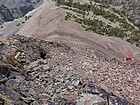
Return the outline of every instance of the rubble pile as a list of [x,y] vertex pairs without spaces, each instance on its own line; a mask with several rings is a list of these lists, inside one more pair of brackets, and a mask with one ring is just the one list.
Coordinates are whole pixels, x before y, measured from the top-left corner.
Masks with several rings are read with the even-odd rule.
[[140,102],[140,69],[140,65],[132,65],[123,64],[116,59],[110,57],[99,51],[95,49],[84,46],[77,45],[68,43],[38,40],[17,35],[8,38],[4,41],[0,41],[0,105],[47,105],[109,105],[129,105],[133,104],[138,105]]

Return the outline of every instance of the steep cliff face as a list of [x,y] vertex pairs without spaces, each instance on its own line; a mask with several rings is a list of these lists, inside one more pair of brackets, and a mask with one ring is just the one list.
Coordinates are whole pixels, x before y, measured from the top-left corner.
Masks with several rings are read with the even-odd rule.
[[0,24],[1,24],[6,21],[11,21],[16,18],[19,18],[23,16],[28,12],[39,6],[41,3],[42,5],[43,0],[1,0],[0,3]]

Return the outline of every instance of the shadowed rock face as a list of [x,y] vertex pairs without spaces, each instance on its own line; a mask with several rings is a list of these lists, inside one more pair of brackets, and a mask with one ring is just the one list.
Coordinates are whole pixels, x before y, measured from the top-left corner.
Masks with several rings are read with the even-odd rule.
[[1,24],[6,21],[11,21],[15,19],[15,18],[19,18],[23,16],[28,12],[32,10],[41,4],[43,0],[1,0],[0,3],[0,24]]

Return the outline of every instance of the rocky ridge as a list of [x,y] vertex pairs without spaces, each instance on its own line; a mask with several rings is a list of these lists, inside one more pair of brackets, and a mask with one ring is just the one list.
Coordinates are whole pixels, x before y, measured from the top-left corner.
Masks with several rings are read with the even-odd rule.
[[[123,63],[118,61],[114,58],[112,58],[98,50],[84,46],[81,46],[77,44],[74,44],[50,41],[37,40],[32,38],[27,38],[19,35],[17,36],[13,36],[6,39],[0,43],[0,58],[1,62],[0,69],[1,74],[0,83],[0,103],[9,103],[19,105],[81,105],[91,105],[95,104],[102,105],[106,105],[107,103],[111,105],[132,105],[130,104],[138,105],[140,101],[139,96],[140,92],[139,86],[140,78],[139,64],[128,65],[127,63]],[[124,101],[128,99],[130,101]]]
[[3,22],[12,21],[15,19],[23,17],[25,14],[37,7],[41,4],[42,4],[43,0],[1,0],[0,3],[0,26]]

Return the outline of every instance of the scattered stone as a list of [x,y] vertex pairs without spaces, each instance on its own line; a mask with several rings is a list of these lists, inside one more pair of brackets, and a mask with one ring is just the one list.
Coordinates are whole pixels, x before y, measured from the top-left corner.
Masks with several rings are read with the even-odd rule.
[[75,85],[73,86],[78,86],[80,82],[80,80],[76,80],[71,83]]
[[29,68],[34,68],[38,66],[39,65],[39,61],[38,60],[31,63]]
[[41,105],[37,102],[39,101],[33,101],[32,105]]
[[74,87],[72,86],[68,86],[68,87],[71,91]]
[[41,105],[55,105],[55,104],[47,100]]
[[[11,51],[11,44],[8,44],[6,50],[10,51],[16,55],[19,61],[23,66],[23,72],[19,73],[14,69],[17,67],[16,65],[12,66],[7,63],[0,63],[0,86],[4,85],[8,88],[17,92],[22,97],[22,101],[23,105],[29,104],[38,105],[91,105],[93,104],[104,105],[106,99],[106,95],[109,95],[111,97],[111,101],[110,101],[112,105],[127,105],[127,102],[122,98],[130,99],[131,102],[138,103],[139,101],[138,96],[139,84],[139,74],[138,69],[129,67],[128,69],[126,65],[123,65],[116,60],[117,59],[112,60],[108,56],[101,52],[91,48],[87,48],[84,46],[66,43],[50,42],[28,38],[21,36],[15,36],[16,40],[19,40],[20,44],[19,48]],[[17,49],[22,50],[22,54],[18,54],[18,51],[21,52]],[[8,91],[4,87],[2,91]],[[0,105],[3,101],[3,99],[0,99]],[[0,58],[4,58],[4,53],[2,57],[0,54]],[[123,97],[119,96],[120,93]],[[129,79],[127,82],[127,77]],[[17,105],[22,105],[21,103]],[[10,40],[12,41],[12,37]]]
[[46,64],[44,65],[42,65],[42,69],[45,71],[49,70],[49,66]]
[[21,52],[18,52],[14,58],[17,59],[18,59],[21,54]]
[[0,98],[4,100],[5,102],[6,100],[9,104],[12,103],[16,103],[14,102],[19,103],[20,101],[21,95],[16,92],[12,90],[7,88],[8,87],[2,86],[0,86]]
[[77,101],[77,105],[106,105],[106,101],[102,98],[97,95],[89,94],[81,94],[78,100]]
[[50,97],[48,94],[42,93],[44,94],[39,94],[39,98],[42,99],[51,99],[51,95]]
[[103,84],[100,84],[100,87],[106,91],[107,93],[112,94],[111,90],[107,89],[109,88],[107,87]]
[[117,91],[118,89],[118,91],[122,91],[121,87],[118,87]]
[[26,103],[32,103],[32,102],[36,100],[33,98],[29,98],[31,97],[27,98],[21,97],[22,100]]
[[31,94],[32,96],[36,96],[37,94],[34,89],[30,88],[28,94]]

